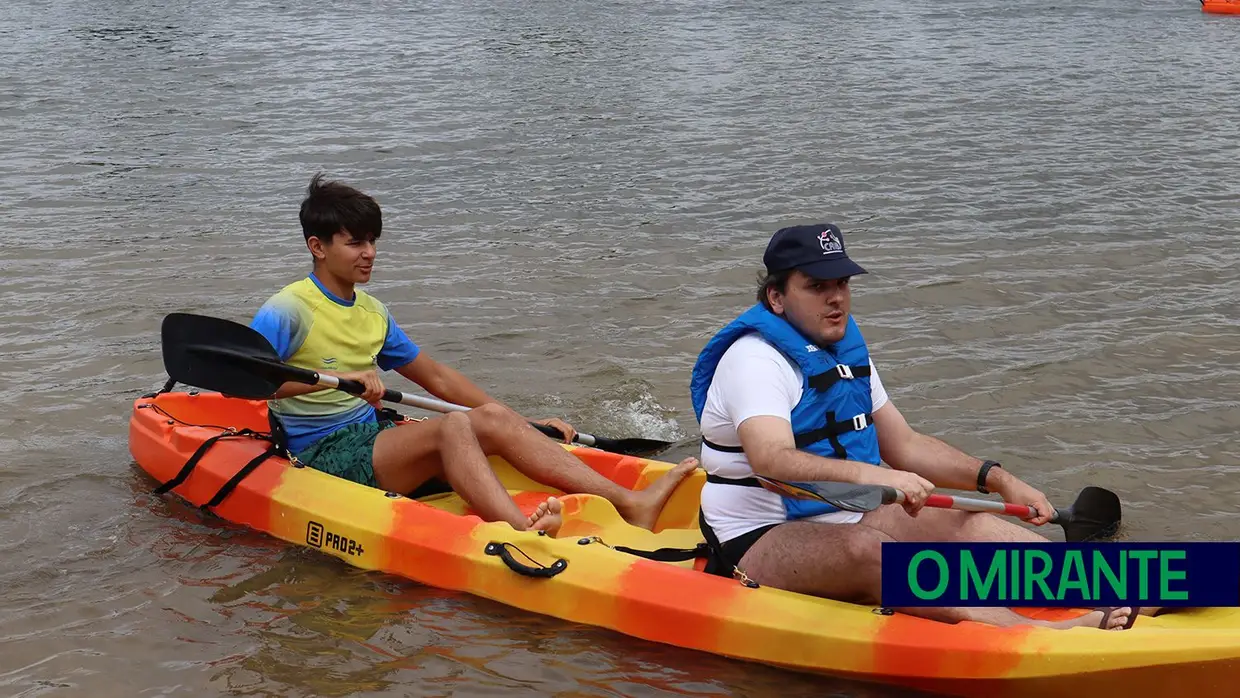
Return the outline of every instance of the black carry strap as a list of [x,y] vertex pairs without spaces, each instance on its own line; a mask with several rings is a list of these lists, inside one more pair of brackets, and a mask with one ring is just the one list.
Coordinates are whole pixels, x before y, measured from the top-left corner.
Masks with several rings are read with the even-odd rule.
[[154,490],[155,494],[161,495],[171,491],[186,481],[205,455],[216,443],[227,438],[251,438],[270,442],[269,446],[260,454],[247,463],[232,476],[201,508],[208,511],[223,502],[237,487],[240,483],[270,457],[274,456],[289,457],[287,446],[287,434],[283,426],[275,416],[269,413],[270,435],[247,428],[236,430],[230,428],[203,441],[179,471],[177,475]]
[[612,546],[615,550],[654,561],[663,562],[680,562],[692,560],[706,555],[709,551],[708,543],[700,543],[693,548],[661,548],[654,551],[639,550],[625,546]]
[[261,454],[255,457],[230,478],[202,508],[208,510],[218,505],[229,495],[233,492],[243,479],[249,475],[271,456],[282,454],[282,450],[278,445],[273,443]]
[[579,545],[587,545],[593,543],[598,543],[610,549],[658,562],[683,562],[706,556],[709,551],[708,544],[700,543],[693,548],[662,548],[652,551],[643,550],[624,546],[613,546],[608,544],[601,538],[597,536],[582,537],[577,541]]
[[154,490],[154,494],[165,494],[181,484],[189,477],[207,451],[218,441],[225,438],[245,436],[258,436],[258,433],[248,429],[237,431],[229,430],[208,439],[201,444],[191,456],[175,477]]

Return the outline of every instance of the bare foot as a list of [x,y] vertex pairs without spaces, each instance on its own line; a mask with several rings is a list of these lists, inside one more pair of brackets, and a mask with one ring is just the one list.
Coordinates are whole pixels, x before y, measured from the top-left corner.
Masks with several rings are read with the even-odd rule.
[[[1104,618],[1104,611],[1095,610],[1080,617],[1064,621],[1053,622],[1047,621],[1036,622],[1037,624],[1056,629],[1067,629],[1073,627],[1083,627],[1100,628]],[[1121,607],[1113,610],[1106,619],[1106,624],[1102,629],[1111,631],[1118,630],[1124,630],[1132,614],[1132,609],[1128,607]]]
[[681,481],[700,465],[697,458],[691,456],[684,459],[670,470],[666,475],[651,483],[644,490],[634,491],[625,503],[616,505],[619,512],[628,523],[649,530],[653,529],[663,508]]
[[542,502],[538,507],[529,517],[527,530],[542,531],[548,536],[555,537],[563,523],[561,515],[562,509],[562,503],[554,497],[549,497],[546,501]]

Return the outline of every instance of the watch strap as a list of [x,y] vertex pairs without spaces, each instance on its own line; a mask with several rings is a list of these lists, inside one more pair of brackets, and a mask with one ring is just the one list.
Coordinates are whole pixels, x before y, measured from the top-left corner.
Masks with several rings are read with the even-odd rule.
[[991,494],[985,485],[990,469],[996,467],[1003,467],[996,461],[990,460],[986,460],[981,465],[978,472],[977,487],[978,492],[985,494]]

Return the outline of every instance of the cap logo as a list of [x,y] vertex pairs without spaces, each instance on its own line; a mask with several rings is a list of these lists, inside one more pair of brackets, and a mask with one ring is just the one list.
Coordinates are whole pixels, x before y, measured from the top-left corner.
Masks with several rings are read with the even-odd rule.
[[825,230],[819,234],[818,239],[820,245],[823,250],[824,255],[843,252],[843,246],[837,235],[832,230]]

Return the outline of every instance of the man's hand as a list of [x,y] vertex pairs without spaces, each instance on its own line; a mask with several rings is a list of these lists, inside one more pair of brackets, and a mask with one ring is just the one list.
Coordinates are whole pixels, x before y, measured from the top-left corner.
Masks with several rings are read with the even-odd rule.
[[342,379],[350,379],[362,383],[365,389],[359,397],[368,403],[377,405],[385,392],[385,388],[376,371],[372,370],[335,373],[324,371],[319,372]]
[[578,432],[569,424],[558,418],[549,418],[542,420],[535,420],[535,423],[554,428],[564,434],[564,443],[571,443]]
[[1008,503],[1030,506],[1036,510],[1037,516],[1026,521],[1038,526],[1048,523],[1056,511],[1044,494],[1040,491],[1017,478],[1009,474],[994,490]]
[[894,488],[902,492],[905,498],[903,505],[908,515],[916,517],[929,495],[933,493],[935,486],[932,482],[921,476],[911,472],[889,469],[880,467],[866,468],[873,473],[866,472],[863,484],[881,485]]

